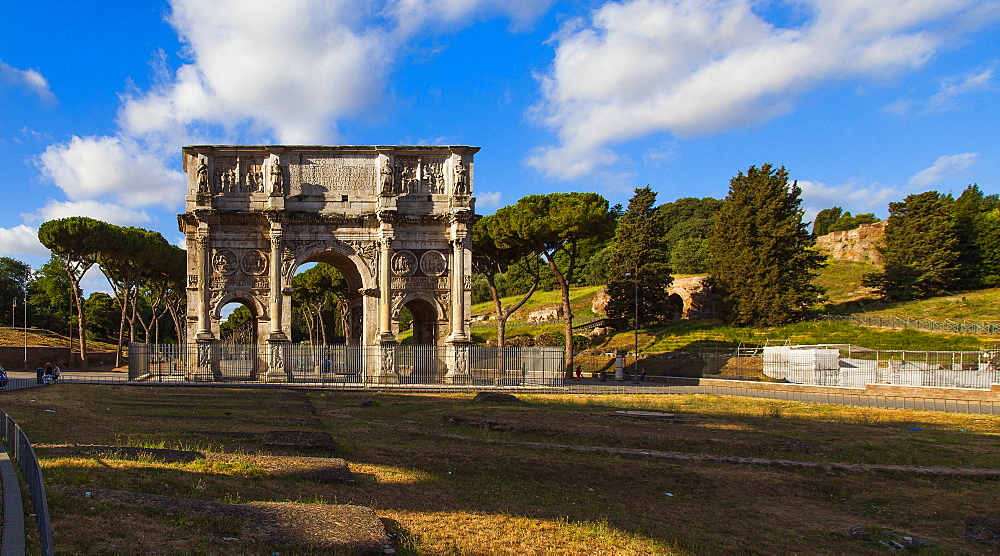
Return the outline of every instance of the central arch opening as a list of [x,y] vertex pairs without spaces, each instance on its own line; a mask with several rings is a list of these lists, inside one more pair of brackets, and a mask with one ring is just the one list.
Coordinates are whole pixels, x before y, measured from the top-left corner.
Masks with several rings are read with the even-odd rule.
[[291,341],[296,342],[308,342],[315,345],[340,344],[360,345],[364,343],[366,325],[363,296],[360,292],[364,285],[356,263],[346,256],[330,251],[326,251],[307,258],[298,268],[291,281]]

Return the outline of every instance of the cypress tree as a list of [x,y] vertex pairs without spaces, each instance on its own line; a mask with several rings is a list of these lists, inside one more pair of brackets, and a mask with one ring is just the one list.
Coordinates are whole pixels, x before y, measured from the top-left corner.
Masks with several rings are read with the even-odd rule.
[[718,215],[709,237],[709,271],[721,300],[722,318],[733,325],[777,325],[797,319],[817,300],[821,290],[810,282],[815,275],[812,271],[822,266],[824,258],[813,248],[814,242],[802,220],[800,189],[795,182],[789,184],[785,167],[775,169],[768,163],[759,168],[751,166],[746,174],[740,173],[731,180],[729,192]]
[[[625,212],[619,219],[612,250],[611,262],[608,271],[608,290],[609,299],[606,310],[609,317],[629,326],[649,326],[661,323],[671,318],[674,309],[667,304],[666,289],[672,281],[669,265],[669,255],[664,242],[664,232],[661,219],[655,207],[656,194],[647,186],[636,190]],[[636,306],[638,302],[639,323],[635,322]]]
[[942,294],[960,286],[962,278],[959,226],[953,212],[954,200],[949,196],[933,191],[907,196],[903,202],[894,202],[889,204],[890,215],[886,229],[885,245],[882,249],[884,262],[883,271],[866,277],[865,284],[879,290],[883,297],[896,300],[906,300]]

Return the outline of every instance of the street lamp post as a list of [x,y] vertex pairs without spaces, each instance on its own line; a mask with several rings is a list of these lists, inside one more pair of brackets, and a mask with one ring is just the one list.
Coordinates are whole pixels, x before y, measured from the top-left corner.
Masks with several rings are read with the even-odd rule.
[[27,362],[27,304],[28,282],[30,279],[30,269],[26,271],[25,280],[23,288],[23,295],[24,337],[24,370],[28,371]]

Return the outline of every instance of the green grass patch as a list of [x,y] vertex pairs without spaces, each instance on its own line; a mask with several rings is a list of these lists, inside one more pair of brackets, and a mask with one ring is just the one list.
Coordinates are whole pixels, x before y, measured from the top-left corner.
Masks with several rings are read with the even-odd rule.
[[[570,303],[574,316],[578,318],[598,318],[603,316],[592,312],[591,305],[593,298],[603,286],[580,286],[571,288],[570,297]],[[561,293],[558,289],[553,291],[536,291],[528,301],[512,316],[511,320],[526,320],[529,313],[534,310],[544,306],[552,306],[561,305]],[[472,308],[472,314],[494,314],[494,305],[492,301],[476,304]],[[519,300],[521,296],[511,296],[501,299],[505,307],[512,305]]]
[[946,296],[942,296],[896,304],[886,307],[877,305],[871,310],[866,310],[863,314],[872,315],[896,316],[935,319],[949,319],[979,321],[1000,321],[1000,287],[982,290],[965,292],[959,292]]
[[826,291],[824,302],[830,304],[838,304],[873,296],[871,291],[862,284],[864,275],[878,271],[878,267],[868,263],[840,260],[828,258],[826,266],[818,271],[818,275],[812,282]]

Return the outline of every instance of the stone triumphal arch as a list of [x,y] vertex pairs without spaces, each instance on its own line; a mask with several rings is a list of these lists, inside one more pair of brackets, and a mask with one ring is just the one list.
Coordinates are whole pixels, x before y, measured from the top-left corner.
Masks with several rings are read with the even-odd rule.
[[350,286],[347,344],[384,345],[397,341],[400,308],[407,306],[414,316],[416,341],[440,346],[468,344],[471,262],[469,235],[474,216],[473,157],[479,147],[459,146],[224,146],[185,146],[182,163],[187,176],[186,212],[177,217],[187,243],[187,338],[204,345],[218,339],[222,307],[234,301],[246,304],[255,318],[257,343],[270,344],[272,356],[291,338],[291,280],[299,266],[308,262],[327,262],[340,270]]

